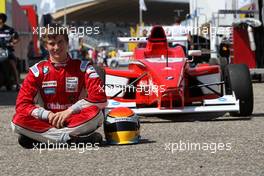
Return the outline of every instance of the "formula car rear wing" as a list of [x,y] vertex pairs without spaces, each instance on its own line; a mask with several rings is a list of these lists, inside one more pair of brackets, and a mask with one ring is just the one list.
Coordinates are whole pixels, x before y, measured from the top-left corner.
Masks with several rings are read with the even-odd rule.
[[[147,43],[148,41],[148,37],[118,37],[118,41],[122,43]],[[167,37],[167,42],[180,42],[178,41],[186,42],[188,38],[187,36],[180,36],[176,37]]]

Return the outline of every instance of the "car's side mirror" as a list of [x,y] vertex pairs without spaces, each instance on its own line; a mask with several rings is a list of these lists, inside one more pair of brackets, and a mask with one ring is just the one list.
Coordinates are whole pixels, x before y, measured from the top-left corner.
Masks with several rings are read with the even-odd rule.
[[200,50],[189,50],[188,53],[189,56],[194,56],[192,57],[197,56],[201,56],[202,55],[202,51]]

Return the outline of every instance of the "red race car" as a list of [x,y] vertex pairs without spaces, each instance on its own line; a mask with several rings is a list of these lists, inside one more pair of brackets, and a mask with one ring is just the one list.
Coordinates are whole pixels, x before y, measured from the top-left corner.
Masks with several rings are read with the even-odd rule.
[[[142,44],[134,51],[133,60],[129,63],[128,70],[114,70],[107,68],[105,70],[106,74],[105,81],[105,90],[109,100],[108,108],[123,107],[128,107],[138,114],[163,114],[213,112],[230,112],[231,115],[242,116],[248,116],[252,114],[253,108],[253,90],[249,71],[246,65],[235,65],[231,64],[222,69],[219,65],[199,64],[193,66],[192,59],[188,59],[187,53],[191,58],[195,56],[201,55],[201,51],[197,50],[191,50],[187,51],[187,37],[183,36],[181,37],[167,38],[163,29],[161,26],[154,26],[151,31],[149,38],[118,38],[122,42],[136,42]],[[178,41],[186,43],[185,47],[179,45],[175,47],[169,47],[169,43]],[[143,48],[142,43],[145,45]]]

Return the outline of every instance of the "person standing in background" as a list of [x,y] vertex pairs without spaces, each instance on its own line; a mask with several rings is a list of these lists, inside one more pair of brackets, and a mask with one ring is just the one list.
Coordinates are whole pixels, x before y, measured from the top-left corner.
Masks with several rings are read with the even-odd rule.
[[2,13],[0,13],[0,32],[1,38],[0,36],[1,43],[4,43],[4,46],[5,44],[8,51],[8,58],[10,65],[11,65],[13,74],[14,74],[16,86],[16,90],[18,91],[20,87],[19,84],[19,75],[16,64],[17,64],[17,59],[15,55],[14,54],[14,47],[19,41],[19,36],[17,32],[11,27],[5,24],[7,18],[6,14]]

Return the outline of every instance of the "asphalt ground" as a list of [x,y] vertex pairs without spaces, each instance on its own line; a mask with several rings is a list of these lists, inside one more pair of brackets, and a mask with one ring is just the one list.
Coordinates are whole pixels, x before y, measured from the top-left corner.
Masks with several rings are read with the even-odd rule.
[[[96,175],[182,175],[202,175],[200,176],[212,175],[223,176],[221,175],[248,176],[254,175],[259,176],[264,176],[264,83],[254,83],[254,89],[255,102],[252,119],[233,118],[228,115],[211,114],[207,116],[203,114],[183,116],[175,115],[169,115],[161,117],[147,117],[141,118],[141,127],[142,143],[137,145],[107,146],[92,148],[89,145],[84,148],[58,149],[31,149],[31,150],[20,147],[17,142],[17,135],[11,132],[10,122],[15,111],[15,105],[16,92],[10,92],[0,91],[0,162],[1,176],[8,175]],[[103,134],[103,129],[98,130]]]

